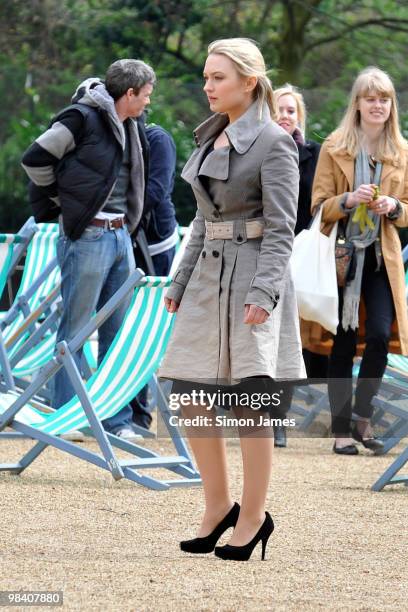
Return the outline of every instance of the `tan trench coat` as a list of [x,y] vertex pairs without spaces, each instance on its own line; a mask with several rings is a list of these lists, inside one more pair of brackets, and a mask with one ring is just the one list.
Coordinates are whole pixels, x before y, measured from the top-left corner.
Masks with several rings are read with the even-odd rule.
[[[398,167],[388,163],[383,164],[380,188],[380,194],[398,198],[403,208],[402,215],[393,222],[382,215],[381,220],[381,244],[384,261],[392,291],[396,315],[389,347],[389,352],[408,355],[408,316],[406,295],[404,266],[401,254],[401,246],[397,227],[408,227],[408,155]],[[314,179],[312,198],[312,210],[323,201],[322,231],[328,235],[334,222],[346,216],[340,209],[340,202],[344,193],[353,191],[354,179],[354,159],[348,155],[333,152],[333,137],[329,137],[322,146]],[[304,347],[321,354],[330,354],[333,342],[332,335],[316,323],[307,322],[302,320],[301,325],[302,342]],[[364,350],[365,320],[365,312],[363,299],[360,303],[358,338],[358,355]]]
[[[190,240],[167,295],[180,303],[173,332],[158,375],[165,377],[204,382],[229,384],[249,376],[270,376],[276,378],[304,378],[305,372],[301,350],[300,333],[295,294],[288,264],[291,252],[296,218],[299,180],[297,148],[292,138],[271,119],[268,107],[264,105],[260,120],[258,103],[254,103],[243,116],[225,129],[231,146],[215,150],[202,162],[206,151],[228,122],[226,115],[216,114],[199,126],[195,132],[197,147],[184,168],[182,176],[193,188],[198,207]],[[234,221],[234,239],[205,239],[205,221]],[[258,325],[243,324],[245,304],[256,304],[271,313],[265,323]],[[266,224],[263,238],[246,239],[245,220],[263,216]],[[205,189],[201,179],[203,175],[210,178],[210,193]],[[279,305],[273,310],[273,298],[280,293]]]

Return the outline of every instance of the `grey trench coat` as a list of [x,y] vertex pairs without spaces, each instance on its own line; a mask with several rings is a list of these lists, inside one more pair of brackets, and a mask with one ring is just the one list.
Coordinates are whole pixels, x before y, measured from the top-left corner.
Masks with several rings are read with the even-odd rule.
[[[292,137],[271,120],[268,106],[264,104],[260,119],[258,102],[254,102],[244,115],[225,129],[230,145],[213,151],[203,160],[205,152],[228,123],[227,115],[215,114],[199,126],[194,133],[197,147],[183,169],[182,177],[192,185],[198,207],[190,240],[166,296],[180,303],[173,332],[159,372],[161,377],[210,383],[233,384],[248,376],[266,376],[278,379],[297,379],[306,377],[302,356],[297,305],[289,264],[296,220],[299,180],[297,147]],[[234,221],[233,239],[209,240],[205,236],[205,221]],[[245,304],[256,304],[271,314],[265,323],[257,325],[243,324]],[[244,220],[263,216],[265,224],[264,236],[247,240]],[[210,178],[209,193],[199,178],[204,175]],[[278,293],[281,299],[273,310],[274,300]]]

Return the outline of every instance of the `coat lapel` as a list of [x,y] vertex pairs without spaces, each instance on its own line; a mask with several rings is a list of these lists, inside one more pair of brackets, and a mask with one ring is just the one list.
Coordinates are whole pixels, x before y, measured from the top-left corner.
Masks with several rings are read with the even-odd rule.
[[[261,118],[259,118],[259,104],[255,101],[241,117],[228,126],[228,115],[218,113],[212,116],[197,127],[194,133],[197,148],[188,161],[184,168],[181,177],[194,185],[198,179],[198,173],[220,180],[227,180],[229,176],[230,151],[232,146],[237,153],[242,154],[246,153],[264,128],[271,120],[269,109],[266,103],[263,105]],[[200,167],[204,153],[209,145],[224,128],[231,146],[218,149],[203,161],[202,169]]]
[[[346,176],[349,187],[352,191],[354,188],[354,159],[350,156],[346,154],[332,153],[331,154],[333,158],[336,162],[345,176]],[[395,167],[392,163],[384,162],[381,174],[381,184],[384,185],[384,183],[391,174],[395,172]]]
[[205,153],[208,148],[212,143],[211,139],[196,149],[190,157],[183,169],[181,176],[184,180],[190,183],[197,197],[204,201],[212,207],[213,203],[208,193],[199,178],[199,171],[202,160]]
[[384,185],[384,183],[390,175],[390,174],[395,173],[396,167],[392,164],[384,161],[381,176],[381,184]]
[[350,189],[353,190],[354,186],[354,159],[347,154],[331,153],[333,158],[345,176],[347,180]]
[[221,180],[227,180],[229,176],[229,165],[230,147],[226,146],[213,151],[206,157],[199,170],[199,175],[202,175]]

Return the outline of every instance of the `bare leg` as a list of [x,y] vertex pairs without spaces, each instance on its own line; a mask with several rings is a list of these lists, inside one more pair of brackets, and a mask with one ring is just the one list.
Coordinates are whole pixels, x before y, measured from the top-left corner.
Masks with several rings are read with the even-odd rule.
[[[219,427],[209,425],[204,427],[186,427],[185,431],[203,482],[205,502],[205,512],[196,537],[206,537],[225,516],[234,505],[229,492],[226,453],[226,444]],[[207,410],[203,407],[189,406],[183,408],[183,417],[190,418],[194,416],[201,415],[206,417],[215,416],[215,412]]]
[[[272,457],[274,442],[273,427],[264,427],[257,430],[250,431],[246,428],[239,428],[243,468],[243,491],[241,503],[241,508],[238,521],[228,545],[241,546],[247,544],[254,536],[259,529],[265,518],[265,502],[272,469]],[[248,411],[244,412],[248,417]]]

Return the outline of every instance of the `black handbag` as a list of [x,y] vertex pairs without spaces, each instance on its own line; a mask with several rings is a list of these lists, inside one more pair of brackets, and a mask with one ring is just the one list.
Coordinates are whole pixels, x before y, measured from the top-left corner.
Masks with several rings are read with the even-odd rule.
[[354,247],[353,243],[346,238],[344,224],[342,220],[338,224],[338,229],[335,246],[335,259],[337,279],[337,283],[339,287],[344,287],[347,283],[349,281],[353,279],[355,275],[355,268]]

